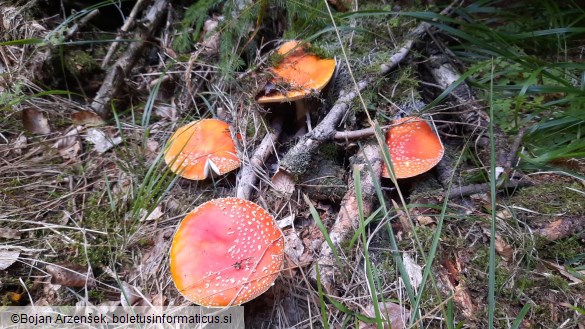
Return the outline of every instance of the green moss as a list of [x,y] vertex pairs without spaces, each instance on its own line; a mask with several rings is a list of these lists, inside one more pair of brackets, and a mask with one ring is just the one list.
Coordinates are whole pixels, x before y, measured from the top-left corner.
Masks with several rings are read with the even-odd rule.
[[538,251],[541,258],[548,259],[560,259],[564,260],[571,259],[575,257],[580,254],[585,253],[585,246],[581,243],[574,237],[571,237],[557,240],[552,242],[540,236],[535,236],[535,247]]
[[315,43],[310,43],[306,49],[307,52],[315,55],[320,58],[333,58],[335,57],[335,53],[334,53],[330,50],[321,47]]
[[552,182],[549,184],[540,184],[537,186],[525,188],[511,198],[511,202],[515,205],[523,207],[542,214],[557,214],[562,213],[565,215],[585,215],[585,204],[583,201],[583,196],[567,188],[572,186],[568,186],[563,182]]
[[527,290],[531,289],[535,286],[535,282],[534,278],[532,278],[527,274],[525,274],[517,279],[515,285],[515,286],[519,291],[523,292]]
[[567,291],[569,288],[568,282],[563,278],[557,275],[551,275],[547,277],[547,282],[550,287],[554,289],[557,289],[563,291]]
[[81,50],[75,50],[66,54],[64,59],[65,69],[73,75],[78,76],[84,75],[99,69],[99,66],[95,58],[91,56],[91,54],[85,51]]
[[106,301],[106,297],[105,292],[93,289],[88,291],[88,296],[91,301],[103,302],[105,299]]

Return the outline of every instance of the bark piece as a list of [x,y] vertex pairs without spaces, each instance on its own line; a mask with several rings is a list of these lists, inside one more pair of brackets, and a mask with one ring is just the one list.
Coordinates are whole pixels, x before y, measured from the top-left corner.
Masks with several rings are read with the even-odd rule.
[[20,255],[20,251],[18,250],[4,249],[5,248],[1,249],[0,250],[0,270],[5,270],[17,261]]
[[[379,303],[378,306],[381,316],[382,320],[384,321],[383,326],[384,329],[397,328],[405,328],[408,321],[410,317],[410,310],[398,304],[393,303],[389,302]],[[378,328],[377,324],[367,324],[360,321],[358,329],[374,329]],[[375,312],[374,305],[370,304],[365,310],[365,315],[371,317],[375,317]],[[387,325],[389,321],[390,325]]]
[[[374,180],[378,179],[380,175],[382,161],[379,152],[379,148],[377,144],[373,143],[368,143],[356,155],[353,160],[353,171],[361,174],[361,185],[363,205],[363,216],[367,217],[371,212],[375,198]],[[334,246],[338,249],[348,239],[359,226],[359,213],[354,181],[350,178],[348,186],[348,190],[341,203],[341,208],[329,233],[330,238]],[[320,275],[321,282],[329,294],[335,294],[335,281],[337,266],[334,253],[329,244],[323,243],[321,247],[320,253],[317,261],[319,265]],[[313,279],[316,279],[316,270],[314,267],[311,272]],[[372,172],[368,168],[368,162],[372,167]]]
[[542,228],[535,230],[534,233],[540,235],[545,238],[552,241],[558,240],[564,238],[581,231],[585,230],[585,217],[565,217],[549,223]]

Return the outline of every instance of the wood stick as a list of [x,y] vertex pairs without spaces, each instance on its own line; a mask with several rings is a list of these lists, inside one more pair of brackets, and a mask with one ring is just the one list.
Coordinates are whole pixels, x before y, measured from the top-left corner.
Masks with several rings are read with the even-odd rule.
[[102,62],[101,67],[103,69],[105,69],[123,37],[124,33],[126,33],[131,27],[134,24],[137,13],[142,9],[145,0],[138,0],[134,6],[128,17],[124,23],[116,37],[114,42],[110,46],[107,53]]
[[85,16],[79,20],[79,22],[74,24],[67,32],[66,35],[66,39],[68,39],[72,37],[82,26],[86,25],[89,21],[100,13],[98,9],[95,9],[89,13]]
[[250,200],[254,190],[256,189],[256,184],[258,180],[257,172],[264,173],[263,165],[271,154],[282,130],[283,118],[280,116],[274,119],[271,125],[271,131],[267,132],[262,141],[248,161],[244,162],[241,169],[237,186],[236,197],[243,199]]
[[96,95],[91,105],[92,110],[103,118],[109,117],[110,113],[110,103],[119,92],[125,79],[136,63],[142,51],[147,44],[147,40],[152,36],[164,17],[167,9],[167,1],[163,0],[156,0],[145,14],[142,21],[143,27],[133,37],[136,41],[129,44],[127,49],[121,57],[115,63],[106,76],[102,85]]
[[[363,217],[368,217],[372,210],[375,198],[375,191],[374,182],[380,175],[382,163],[379,147],[373,140],[362,148],[356,155],[353,160],[353,173],[358,172],[361,176],[361,185],[363,212]],[[330,231],[329,236],[336,249],[339,250],[340,246],[344,243],[359,226],[359,212],[354,179],[350,177],[348,190],[342,200],[340,210]],[[335,271],[338,271],[334,253],[328,243],[323,243],[320,252],[319,257],[317,261],[319,265],[321,283],[330,294],[335,294]],[[314,267],[311,272],[314,280],[316,278],[316,268]],[[372,167],[372,171],[368,170],[370,163]]]

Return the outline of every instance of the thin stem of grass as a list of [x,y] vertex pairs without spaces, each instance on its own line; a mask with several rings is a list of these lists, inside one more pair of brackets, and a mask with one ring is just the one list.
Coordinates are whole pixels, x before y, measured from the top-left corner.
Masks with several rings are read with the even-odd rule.
[[[490,102],[490,110],[489,114],[490,118],[489,127],[490,151],[490,188],[491,210],[490,240],[489,253],[488,305],[488,328],[494,328],[495,302],[495,252],[496,230],[496,186],[497,182],[496,171],[496,157],[494,131],[494,117],[493,94],[493,80],[492,78],[490,85],[491,86],[489,104]],[[492,58],[492,77],[495,66]]]

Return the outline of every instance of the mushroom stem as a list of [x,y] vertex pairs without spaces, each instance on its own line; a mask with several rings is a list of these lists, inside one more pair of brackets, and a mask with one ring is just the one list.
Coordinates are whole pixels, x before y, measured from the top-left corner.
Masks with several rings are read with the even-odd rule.
[[311,126],[309,109],[304,99],[299,99],[294,102],[296,111],[295,112],[296,115],[295,122],[300,125],[299,123],[301,122],[305,122],[307,126],[308,132],[312,131],[312,127]]

